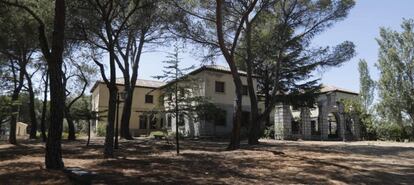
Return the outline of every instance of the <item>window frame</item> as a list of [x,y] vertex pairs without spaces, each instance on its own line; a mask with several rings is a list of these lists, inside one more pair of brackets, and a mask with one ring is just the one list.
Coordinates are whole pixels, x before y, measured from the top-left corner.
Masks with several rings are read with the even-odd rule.
[[[143,101],[145,101],[146,104],[154,104],[154,96],[149,94],[146,94],[144,99],[146,99]],[[147,101],[147,100],[151,100],[151,102]],[[147,98],[151,97],[152,98],[148,99]]]
[[[148,119],[146,115],[140,115],[139,118],[139,128],[140,130],[144,130],[148,129]],[[143,126],[142,121],[146,123],[144,124],[145,126],[143,129],[142,124]]]
[[[225,82],[223,81],[215,81],[215,93],[221,93],[221,94],[225,93],[226,89],[225,91],[226,88],[225,87]],[[220,86],[218,86],[219,84],[222,85],[222,91],[218,91]]]

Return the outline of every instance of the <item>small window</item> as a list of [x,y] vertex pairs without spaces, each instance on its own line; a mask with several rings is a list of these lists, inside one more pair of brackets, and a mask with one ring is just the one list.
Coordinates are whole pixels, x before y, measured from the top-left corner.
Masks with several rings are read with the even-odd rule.
[[172,118],[171,114],[168,114],[167,117],[167,127],[171,127],[172,123]]
[[215,92],[222,93],[226,92],[225,91],[225,83],[220,81],[216,81],[215,84]]
[[145,103],[151,103],[152,105],[153,101],[153,95],[145,95]]
[[147,116],[143,115],[139,116],[139,129],[147,129]]
[[243,95],[247,96],[248,94],[248,86],[247,85],[243,85],[242,88],[242,95]]
[[215,123],[215,125],[221,126],[225,126],[226,124],[226,122],[227,118],[226,120],[227,112],[225,111],[223,111],[223,114],[217,116],[214,121]]

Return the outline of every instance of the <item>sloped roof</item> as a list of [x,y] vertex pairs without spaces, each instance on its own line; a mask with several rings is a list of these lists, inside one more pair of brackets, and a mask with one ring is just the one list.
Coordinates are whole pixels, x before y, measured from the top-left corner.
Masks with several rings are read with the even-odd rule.
[[[150,80],[142,79],[137,79],[137,81],[135,85],[136,86],[141,87],[158,88],[166,84],[167,83],[165,83],[161,81]],[[117,78],[116,81],[117,84],[124,84],[124,79],[122,78]]]
[[[156,89],[166,84],[166,83],[160,81],[150,80],[141,79],[137,79],[137,81],[135,85],[135,87],[140,87],[147,88]],[[90,92],[93,92],[98,85],[99,84],[104,84],[104,82],[102,81],[97,81],[91,89]],[[119,85],[123,85],[124,83],[124,79],[122,78],[117,78],[116,80],[116,84]]]
[[359,95],[359,93],[355,92],[354,91],[343,88],[341,88],[331,85],[327,85],[323,84],[322,87],[321,91],[320,92],[322,93],[333,92],[337,91],[335,92],[341,92],[351,94]]

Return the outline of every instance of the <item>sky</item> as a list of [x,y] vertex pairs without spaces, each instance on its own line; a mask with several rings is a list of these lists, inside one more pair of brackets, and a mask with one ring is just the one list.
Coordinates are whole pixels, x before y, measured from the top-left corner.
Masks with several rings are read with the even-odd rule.
[[[395,30],[400,30],[400,25],[404,18],[414,18],[414,0],[356,0],[356,5],[345,20],[337,23],[326,31],[315,38],[313,44],[315,46],[334,46],[345,41],[352,41],[356,46],[356,56],[352,59],[340,67],[327,69],[317,74],[323,84],[332,85],[354,91],[359,93],[359,84],[358,61],[363,58],[367,61],[371,75],[376,81],[379,77],[379,73],[375,66],[378,56],[378,46],[375,39],[379,37],[379,31],[380,27],[388,27]],[[153,79],[152,76],[162,74],[162,68],[164,64],[160,62],[165,60],[166,52],[148,52],[143,54],[139,69],[139,79]],[[190,52],[182,56],[183,66],[187,66],[194,65],[199,66],[201,63],[199,58]],[[197,48],[190,47],[186,50],[191,51],[197,50]],[[221,59],[216,64],[226,65]],[[171,47],[167,45],[164,47],[168,48]]]

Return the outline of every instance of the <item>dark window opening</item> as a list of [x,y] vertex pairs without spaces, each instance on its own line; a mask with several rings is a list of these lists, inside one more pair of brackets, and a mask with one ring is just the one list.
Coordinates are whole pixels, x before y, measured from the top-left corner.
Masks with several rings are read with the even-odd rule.
[[292,133],[295,134],[299,134],[300,132],[299,133],[300,127],[300,122],[298,121],[293,121],[291,122],[292,126]]
[[170,127],[171,127],[172,123],[172,118],[171,114],[168,114],[167,117],[167,126]]
[[164,119],[162,117],[160,120],[160,128],[164,128]]
[[157,127],[157,118],[155,116],[151,115],[150,118],[150,128],[152,129],[156,129]]
[[145,103],[153,103],[153,95],[145,95]]
[[316,121],[317,120],[311,120],[311,134],[314,135],[318,135],[319,134],[319,130],[318,125]]
[[215,92],[222,93],[226,92],[225,91],[225,83],[220,81],[216,81],[215,84]]
[[139,116],[139,129],[147,129],[147,116],[143,115]]
[[179,116],[178,121],[178,126],[184,126],[185,124],[184,114],[179,114],[178,118]]

